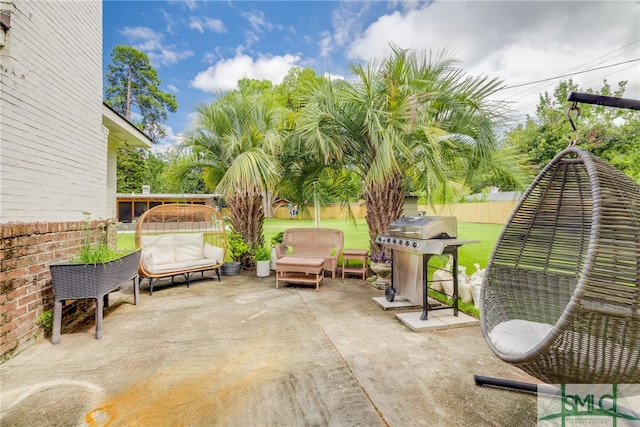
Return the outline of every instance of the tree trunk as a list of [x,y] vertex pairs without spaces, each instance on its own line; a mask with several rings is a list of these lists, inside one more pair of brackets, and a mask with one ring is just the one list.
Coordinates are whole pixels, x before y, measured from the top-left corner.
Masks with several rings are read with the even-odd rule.
[[381,246],[375,243],[375,239],[377,235],[388,232],[390,224],[401,216],[403,208],[405,192],[402,182],[402,174],[396,173],[388,178],[383,182],[370,184],[364,192],[367,210],[366,219],[369,229],[371,254],[376,254],[383,250]]
[[[227,203],[230,210],[230,218],[231,224],[235,230],[241,234],[246,244],[252,251],[258,247],[264,244],[263,233],[264,215],[262,195],[243,190],[236,193],[234,196],[227,198]],[[246,265],[251,265],[250,259],[241,261]]]
[[132,71],[130,66],[128,67],[127,86],[126,94],[125,115],[125,119],[130,122],[131,104],[131,91]]
[[272,207],[274,198],[273,193],[270,191],[267,191],[263,192],[263,204],[264,214],[265,218],[272,218],[273,216],[273,211]]

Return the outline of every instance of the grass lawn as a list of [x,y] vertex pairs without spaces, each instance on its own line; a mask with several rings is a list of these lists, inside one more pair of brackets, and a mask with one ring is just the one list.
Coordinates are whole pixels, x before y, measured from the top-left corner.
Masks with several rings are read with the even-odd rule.
[[[480,264],[480,268],[485,268],[488,262],[503,225],[499,224],[464,223],[458,222],[458,238],[472,240],[476,240],[480,242],[461,246],[458,252],[459,265],[466,267],[467,274],[471,275],[475,270],[474,263]],[[324,228],[334,228],[341,229],[344,233],[344,248],[357,249],[369,249],[368,227],[364,219],[352,221],[348,221],[336,219],[321,220],[320,226]],[[299,227],[314,227],[314,220],[280,220],[270,219],[265,221],[264,230],[265,242],[269,243],[272,236],[288,228]],[[465,303],[459,300],[459,309],[464,313],[479,318],[479,312],[472,303]],[[438,268],[444,266],[447,258],[435,256],[429,260],[430,275]],[[429,291],[431,297],[451,305],[453,301],[444,295],[433,291]]]
[[[459,251],[459,263],[467,268],[468,275],[475,271],[474,263],[479,263],[481,268],[485,268],[499,234],[503,226],[495,224],[463,223],[458,223],[458,238],[477,240],[481,242],[462,246]],[[369,243],[368,228],[365,219],[350,221],[339,219],[327,219],[321,221],[320,226],[324,228],[335,228],[343,230],[345,237],[344,248],[357,249],[369,249]],[[272,237],[281,231],[296,227],[314,227],[314,220],[265,219],[264,227],[265,243],[269,244]],[[117,241],[118,249],[130,249],[135,248],[134,233],[119,233]],[[438,260],[434,258],[433,262],[437,264]]]
[[[463,239],[476,240],[481,242],[462,246],[459,250],[459,264],[465,266],[469,275],[475,271],[474,263],[479,263],[481,268],[485,268],[493,249],[503,225],[495,224],[463,223],[458,223],[458,237]],[[357,249],[369,249],[369,243],[368,227],[365,220],[346,221],[341,219],[329,219],[321,221],[320,226],[324,228],[334,228],[341,229],[344,233],[344,248]],[[264,230],[265,242],[269,243],[271,238],[279,232],[293,227],[314,227],[314,220],[287,220],[269,219],[265,221]]]
[[[475,271],[474,263],[479,263],[481,268],[485,268],[490,257],[503,225],[495,224],[465,223],[458,222],[458,237],[462,239],[476,240],[480,242],[461,246],[459,250],[459,265],[465,266],[469,275]],[[355,249],[369,249],[369,242],[368,227],[364,219],[355,220],[325,219],[320,222],[320,227],[341,229],[344,233],[344,248]],[[270,244],[271,238],[280,232],[289,228],[300,227],[314,228],[314,220],[265,219],[264,230],[265,243]],[[135,248],[135,234],[130,233],[119,233],[117,243],[118,249],[130,249]],[[473,305],[460,302],[459,306],[461,311],[474,316],[479,317],[478,311]],[[442,257],[433,256],[429,263],[431,273],[436,268],[443,266],[446,260]],[[443,296],[430,292],[433,298],[452,303]]]

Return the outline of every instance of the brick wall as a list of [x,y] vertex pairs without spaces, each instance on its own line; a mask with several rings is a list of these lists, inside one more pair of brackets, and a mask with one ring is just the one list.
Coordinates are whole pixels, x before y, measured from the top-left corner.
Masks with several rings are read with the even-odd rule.
[[[115,228],[110,221],[101,221],[86,221],[25,223],[10,223],[0,224],[0,362],[8,359],[44,336],[42,327],[38,325],[38,319],[44,312],[53,310],[54,295],[48,266],[53,263],[67,260],[78,251],[85,239],[88,225],[93,243],[105,237],[105,229],[112,243]],[[80,303],[83,309],[92,305],[92,301],[83,301],[65,306],[65,312],[75,311]],[[69,322],[72,318],[63,315],[63,322]]]

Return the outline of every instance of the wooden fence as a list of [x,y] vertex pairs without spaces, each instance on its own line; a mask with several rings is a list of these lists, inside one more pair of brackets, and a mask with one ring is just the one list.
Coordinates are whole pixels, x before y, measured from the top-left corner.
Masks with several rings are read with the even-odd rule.
[[[328,204],[321,208],[321,218],[330,219],[347,219],[347,214],[343,209],[340,204],[336,203],[334,204]],[[358,219],[364,218],[366,214],[366,207],[362,204],[354,204],[356,203],[350,205],[351,210],[355,218]],[[284,205],[273,211],[273,218],[280,219],[290,219],[290,215],[288,207]],[[300,219],[313,219],[315,214],[315,210],[313,206],[307,206],[304,210],[300,210],[299,215]]]
[[442,205],[437,205],[433,207],[427,206],[420,206],[420,211],[429,216],[437,215],[448,216],[456,216],[458,222],[505,224],[517,204],[517,201],[505,201],[503,202],[489,202],[461,203]]
[[[486,223],[505,224],[510,215],[517,203],[516,201],[506,201],[504,202],[476,202],[429,206],[423,205],[418,205],[418,211],[425,215],[430,216],[440,215],[445,216],[455,216],[459,222]],[[340,204],[328,204],[321,209],[321,218],[330,219],[346,219],[346,214],[342,209]],[[364,218],[366,214],[366,207],[361,204],[352,204],[351,209],[356,219]],[[279,219],[290,219],[288,207],[284,206],[276,210],[273,217]],[[311,206],[299,214],[302,219],[314,219],[315,209]]]

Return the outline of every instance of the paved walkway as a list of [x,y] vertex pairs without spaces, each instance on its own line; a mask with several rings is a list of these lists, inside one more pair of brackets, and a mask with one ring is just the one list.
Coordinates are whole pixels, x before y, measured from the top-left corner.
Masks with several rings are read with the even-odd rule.
[[133,305],[131,286],[124,287],[104,317],[104,339],[95,340],[92,318],[73,330],[63,329],[61,343],[54,346],[45,339],[0,366],[0,425],[5,426],[184,426],[519,426],[536,426],[536,396],[474,385],[473,374],[525,381],[533,381],[521,371],[499,360],[486,346],[479,325],[415,333],[399,321],[392,310],[383,310],[371,300],[383,294],[367,283],[353,278],[344,280],[327,278],[318,293],[310,286],[285,285],[275,290],[275,277],[258,278],[250,271],[239,275],[222,277],[222,281],[200,280],[190,286],[158,286],[151,297],[145,280],[139,305]]

